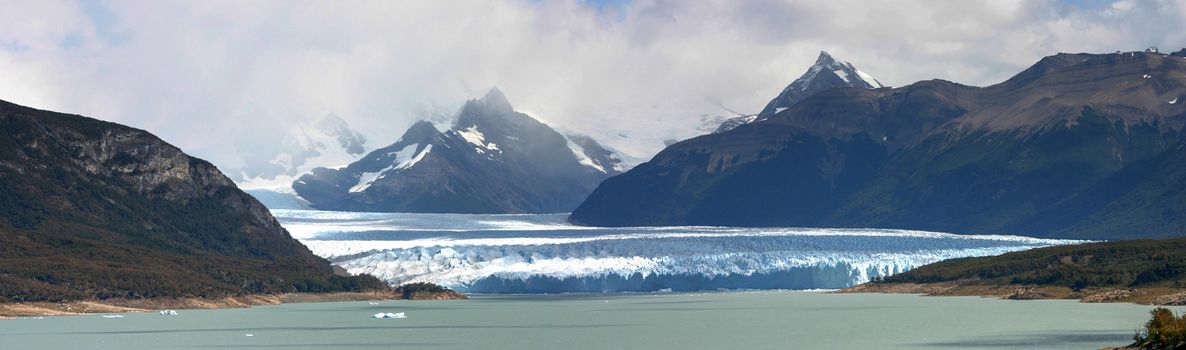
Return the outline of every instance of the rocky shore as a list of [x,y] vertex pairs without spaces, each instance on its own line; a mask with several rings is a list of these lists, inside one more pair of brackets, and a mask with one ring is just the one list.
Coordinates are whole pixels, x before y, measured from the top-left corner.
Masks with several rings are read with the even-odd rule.
[[965,282],[939,282],[937,283],[867,283],[836,291],[840,293],[887,293],[920,294],[931,296],[977,296],[1016,300],[1075,299],[1087,303],[1105,303],[1116,302],[1152,305],[1186,305],[1186,290],[1175,288],[1087,288],[1076,290],[1067,287],[1049,286],[990,285]]
[[403,293],[402,286],[390,291],[319,293],[294,293],[270,295],[253,295],[218,298],[173,298],[86,300],[58,302],[32,302],[0,303],[0,319],[37,316],[62,316],[104,313],[149,312],[170,309],[205,309],[240,308],[287,303],[332,302],[382,300],[444,300],[467,299],[464,294],[445,288],[438,290],[418,290],[410,294]]

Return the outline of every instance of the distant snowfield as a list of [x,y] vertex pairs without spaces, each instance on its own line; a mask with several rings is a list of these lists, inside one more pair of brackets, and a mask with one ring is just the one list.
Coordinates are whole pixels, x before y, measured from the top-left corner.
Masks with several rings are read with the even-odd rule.
[[355,273],[369,273],[392,284],[431,282],[446,285],[463,291],[485,293],[537,293],[741,289],[819,289],[842,288],[937,261],[962,257],[992,255],[1047,246],[1080,243],[1072,240],[1053,240],[1001,235],[960,235],[920,231],[873,229],[666,227],[605,228],[573,226],[564,221],[567,214],[511,215],[351,213],[302,210],[272,210],[284,226],[315,253]]

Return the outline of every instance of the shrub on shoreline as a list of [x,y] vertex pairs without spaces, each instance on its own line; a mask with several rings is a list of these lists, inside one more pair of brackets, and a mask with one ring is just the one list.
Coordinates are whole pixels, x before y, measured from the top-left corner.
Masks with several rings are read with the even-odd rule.
[[1186,348],[1186,315],[1175,315],[1170,309],[1160,307],[1151,311],[1151,319],[1145,323],[1144,329],[1140,331],[1134,336],[1135,346],[1144,349],[1181,349]]

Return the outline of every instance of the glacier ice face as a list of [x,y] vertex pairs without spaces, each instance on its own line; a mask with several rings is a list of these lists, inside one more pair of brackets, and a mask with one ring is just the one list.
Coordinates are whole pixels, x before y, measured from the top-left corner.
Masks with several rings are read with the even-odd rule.
[[392,284],[432,282],[469,292],[490,293],[532,293],[742,289],[819,289],[842,288],[937,261],[961,257],[991,255],[1053,245],[1076,243],[1068,240],[1049,240],[1003,235],[957,235],[922,231],[861,229],[675,227],[595,228],[568,225],[563,214],[513,215],[343,213],[299,210],[274,210],[283,225],[314,252],[355,273],[369,273]]

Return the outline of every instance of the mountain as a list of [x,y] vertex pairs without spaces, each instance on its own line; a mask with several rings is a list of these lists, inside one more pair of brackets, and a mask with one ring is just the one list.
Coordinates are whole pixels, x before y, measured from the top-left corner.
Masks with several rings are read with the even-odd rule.
[[291,187],[317,209],[351,211],[460,213],[538,213],[571,211],[601,180],[622,172],[622,158],[591,138],[580,135],[564,135],[525,114],[516,112],[500,90],[493,89],[483,98],[466,102],[459,111],[452,127],[442,132],[426,121],[416,122],[395,143],[372,152],[341,169],[318,168],[298,179]]
[[329,262],[316,256],[286,232],[263,205],[239,189],[211,163],[190,156],[146,131],[84,117],[39,110],[0,101],[0,196],[0,302],[124,298],[183,297],[218,297],[254,293],[313,292],[387,288],[374,277],[336,277]]
[[861,71],[848,62],[838,60],[825,51],[821,51],[816,61],[804,74],[787,86],[756,115],[740,115],[726,120],[712,133],[720,133],[731,130],[741,125],[768,119],[778,113],[815,94],[829,89],[841,87],[853,87],[871,89],[884,86],[871,76]]
[[244,164],[229,171],[231,178],[244,188],[269,188],[286,187],[292,180],[316,167],[327,167],[344,165],[359,159],[366,151],[366,139],[339,116],[331,113],[312,124],[296,124],[279,135],[264,135],[262,140],[239,146],[239,153],[242,154]]
[[573,223],[607,226],[646,225],[704,225],[902,228],[961,233],[1007,233],[1043,237],[1102,239],[1179,236],[1186,232],[1186,149],[1183,128],[1186,123],[1186,104],[1177,102],[1186,96],[1186,59],[1157,53],[1129,52],[1112,54],[1060,54],[1048,57],[1006,81],[989,87],[972,87],[936,79],[891,89],[838,88],[820,92],[764,121],[744,125],[728,132],[698,137],[669,146],[649,161],[602,183],[570,216]]

